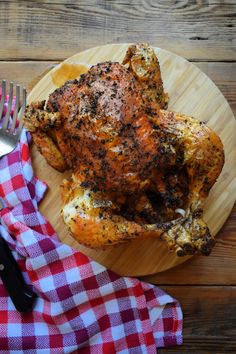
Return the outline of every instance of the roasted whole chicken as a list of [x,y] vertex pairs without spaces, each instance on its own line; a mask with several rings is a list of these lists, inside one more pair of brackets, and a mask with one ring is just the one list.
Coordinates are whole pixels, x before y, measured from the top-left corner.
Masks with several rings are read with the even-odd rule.
[[129,47],[122,64],[115,62],[104,62],[93,66],[77,80],[68,81],[50,95],[48,101],[31,103],[27,108],[24,119],[25,126],[31,133],[35,144],[51,166],[62,172],[70,168],[72,172],[72,179],[64,181],[61,187],[63,204],[62,215],[72,234],[80,243],[95,248],[101,248],[138,238],[157,237],[167,241],[170,249],[174,249],[178,256],[197,253],[208,255],[214,244],[214,239],[202,217],[204,201],[220,173],[224,162],[224,153],[221,141],[217,134],[203,123],[191,117],[166,110],[168,103],[168,95],[164,92],[159,63],[155,53],[147,44],[137,44]]

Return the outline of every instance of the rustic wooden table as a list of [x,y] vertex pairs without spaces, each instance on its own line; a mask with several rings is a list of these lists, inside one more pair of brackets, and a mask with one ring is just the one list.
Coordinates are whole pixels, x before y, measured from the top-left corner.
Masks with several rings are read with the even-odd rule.
[[[145,41],[171,51],[192,61],[216,83],[230,104],[233,111],[236,112],[236,1],[232,0],[179,0],[138,0],[134,1],[122,0],[113,1],[105,0],[97,1],[93,0],[21,1],[0,1],[0,78],[11,79],[27,86],[32,84],[33,79],[53,67],[56,63],[80,51],[91,47],[108,43]],[[223,353],[236,352],[236,205],[227,221],[217,238],[217,244],[210,257],[197,257],[174,269],[152,276],[146,277],[145,280],[153,282],[180,300],[184,314],[184,343],[182,347],[159,351],[162,353]]]

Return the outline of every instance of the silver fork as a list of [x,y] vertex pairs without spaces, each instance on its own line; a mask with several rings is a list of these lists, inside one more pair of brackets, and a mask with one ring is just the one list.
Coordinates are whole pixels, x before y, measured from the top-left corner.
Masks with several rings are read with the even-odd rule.
[[[28,287],[23,277],[20,269],[7,243],[1,235],[0,232],[0,277],[13,303],[18,311],[22,312],[26,312],[31,310],[35,301],[36,295],[30,287]],[[12,120],[10,118],[13,96],[13,82],[10,82],[9,93],[9,97],[7,111],[0,128],[0,157],[1,157],[13,151],[16,146],[19,139],[23,124],[23,116],[26,105],[26,89],[22,87],[22,106],[20,111],[18,114],[20,103],[20,92],[21,90],[19,85],[16,86],[16,103]],[[0,122],[3,114],[4,103],[6,96],[6,81],[2,80],[2,95],[0,103]],[[5,207],[0,199],[0,210]],[[16,127],[17,117],[19,122],[18,127]],[[1,223],[1,216],[0,221]]]
[[[20,85],[16,85],[16,102],[13,117],[11,122],[10,120],[10,116],[12,104],[13,96],[13,83],[11,80],[9,88],[9,97],[7,111],[1,126],[0,129],[0,157],[1,157],[13,151],[16,146],[20,136],[23,125],[23,117],[26,106],[26,94],[27,96],[26,90],[24,87],[21,89]],[[6,98],[6,81],[2,79],[2,95],[0,103],[0,121],[3,113],[4,106],[4,102]],[[19,113],[20,101],[20,96],[21,92],[22,90],[22,105]],[[17,117],[19,124],[16,128]]]

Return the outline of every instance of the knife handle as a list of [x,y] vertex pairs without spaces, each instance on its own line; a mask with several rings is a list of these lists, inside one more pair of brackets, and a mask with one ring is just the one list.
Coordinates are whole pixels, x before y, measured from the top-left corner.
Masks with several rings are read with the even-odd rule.
[[6,241],[0,236],[0,276],[7,291],[16,309],[20,312],[26,312],[31,310],[35,301],[36,295],[26,284],[18,264],[15,259]]

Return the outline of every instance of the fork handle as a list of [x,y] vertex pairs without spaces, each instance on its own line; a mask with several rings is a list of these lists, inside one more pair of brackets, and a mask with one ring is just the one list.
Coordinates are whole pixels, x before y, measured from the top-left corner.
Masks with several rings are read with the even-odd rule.
[[36,294],[29,288],[25,282],[18,264],[15,259],[7,243],[0,234],[0,276],[7,291],[16,309],[20,312],[26,312],[32,309],[36,296]]

